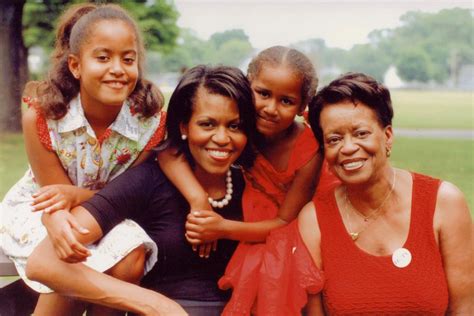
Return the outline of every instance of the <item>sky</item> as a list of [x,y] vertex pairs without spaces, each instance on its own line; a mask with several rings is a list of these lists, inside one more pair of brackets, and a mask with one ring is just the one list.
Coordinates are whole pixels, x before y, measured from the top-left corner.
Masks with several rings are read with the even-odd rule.
[[256,49],[261,49],[275,45],[287,45],[303,40],[314,38],[321,38],[325,40],[327,46],[349,49],[355,44],[360,44],[368,42],[367,36],[372,30],[396,27],[400,25],[399,17],[408,11],[419,11],[435,13],[444,8],[460,7],[473,9],[472,1],[442,0],[421,1],[397,0],[390,1],[384,0],[323,0],[225,0],[174,0],[176,7],[180,14],[178,22],[179,26],[193,29],[199,38],[206,39],[214,33],[236,28],[243,29],[248,36],[251,43]]

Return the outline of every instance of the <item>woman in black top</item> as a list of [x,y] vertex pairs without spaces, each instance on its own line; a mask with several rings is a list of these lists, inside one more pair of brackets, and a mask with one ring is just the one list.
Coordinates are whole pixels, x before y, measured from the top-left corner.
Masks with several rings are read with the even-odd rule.
[[[60,294],[118,309],[133,311],[142,314],[184,314],[183,309],[174,300],[178,301],[187,311],[194,313],[193,306],[205,311],[208,316],[212,310],[218,315],[229,295],[217,288],[217,279],[222,273],[236,245],[233,241],[219,241],[218,249],[207,259],[201,257],[186,240],[184,227],[189,205],[180,193],[165,176],[156,162],[151,160],[130,170],[112,182],[90,200],[69,213],[61,211],[48,215],[44,221],[47,228],[49,221],[63,222],[63,231],[42,242],[29,259],[27,269],[28,277],[45,284]],[[168,144],[184,155],[193,168],[193,173],[216,206],[215,211],[225,218],[241,220],[241,208],[240,201],[243,189],[243,181],[240,169],[231,165],[250,167],[255,156],[251,145],[255,128],[255,114],[249,82],[237,68],[197,66],[189,70],[182,78],[170,100],[167,120]],[[158,245],[158,262],[142,281],[143,286],[157,291],[161,294],[119,280],[93,270],[82,264],[70,264],[60,260],[58,256],[71,263],[83,262],[90,253],[82,244],[89,244],[98,240],[118,223],[127,218],[131,218],[141,225]]]

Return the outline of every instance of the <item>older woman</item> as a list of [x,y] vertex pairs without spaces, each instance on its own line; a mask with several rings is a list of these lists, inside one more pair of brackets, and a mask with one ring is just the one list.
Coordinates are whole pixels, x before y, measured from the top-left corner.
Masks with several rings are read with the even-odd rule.
[[[459,189],[451,183],[393,167],[389,161],[394,139],[392,125],[393,112],[389,91],[369,76],[363,74],[349,73],[335,80],[320,91],[310,107],[309,117],[312,128],[319,142],[324,145],[325,157],[330,167],[342,183],[326,194],[318,196],[310,203],[304,207],[298,218],[298,227],[302,238],[316,265],[324,271],[325,284],[322,294],[322,303],[327,314],[444,314],[448,312],[467,315],[474,313],[473,264],[473,227],[466,201]],[[309,306],[321,306],[318,296]]]
[[[43,242],[29,259],[27,273],[33,279],[43,283],[62,294],[118,309],[129,310],[143,314],[179,315],[184,312],[177,302],[188,312],[194,315],[219,315],[230,294],[218,289],[217,280],[222,274],[237,244],[233,241],[220,241],[218,249],[207,259],[200,256],[185,239],[185,223],[189,208],[185,199],[165,176],[156,162],[151,160],[127,172],[70,214],[61,211],[48,216],[45,226],[56,217],[64,223],[65,231]],[[251,166],[254,158],[251,142],[255,128],[255,114],[249,82],[237,68],[196,66],[185,73],[172,96],[168,107],[167,130],[169,143],[183,153],[193,168],[194,175],[212,199],[218,201],[215,211],[225,218],[241,220],[241,197],[244,183],[240,169],[232,166],[236,164],[246,167]],[[142,281],[142,285],[161,294],[109,277],[93,270],[82,264],[68,264],[58,259],[53,248],[69,262],[81,262],[88,256],[88,249],[79,243],[92,244],[125,218],[131,218],[142,226],[158,246],[158,262]],[[54,304],[43,304],[38,314],[55,314],[57,310]],[[87,229],[89,233],[71,233],[71,226],[77,219],[82,230]]]

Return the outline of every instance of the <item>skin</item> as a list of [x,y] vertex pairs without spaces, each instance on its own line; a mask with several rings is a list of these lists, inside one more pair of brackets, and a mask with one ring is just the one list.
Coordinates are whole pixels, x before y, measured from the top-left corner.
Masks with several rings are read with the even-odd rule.
[[[60,211],[50,214],[44,222],[46,227],[60,227],[40,244],[28,260],[27,271],[28,277],[46,284],[61,294],[117,309],[133,311],[141,314],[152,315],[185,315],[184,310],[173,301],[155,292],[119,280],[93,270],[81,264],[68,264],[84,262],[90,254],[85,245],[95,242],[103,236],[103,232],[96,221],[85,208],[78,206],[70,212]],[[216,198],[225,195],[225,183],[226,173],[232,163],[240,156],[247,142],[247,138],[240,128],[237,104],[229,98],[209,93],[201,88],[197,95],[192,116],[189,123],[181,125],[181,132],[187,135],[191,154],[196,162],[194,175],[210,195]],[[64,275],[73,275],[72,279],[64,278]]]
[[[135,88],[138,77],[138,68],[137,59],[138,49],[134,31],[124,21],[98,21],[91,36],[81,47],[78,55],[69,54],[68,61],[69,70],[80,81],[81,102],[86,116],[97,137],[100,138],[107,128],[115,119],[120,111],[122,105]],[[23,116],[23,126],[26,150],[35,179],[41,187],[33,196],[32,207],[34,211],[43,211],[49,213],[61,210],[69,211],[72,207],[77,205],[93,196],[97,191],[76,187],[72,184],[55,153],[47,150],[40,142],[36,125],[37,114],[34,109],[30,107]],[[59,306],[73,306],[63,303],[64,299],[54,294],[42,295],[34,314],[49,314],[48,306],[56,306],[55,312],[59,312]],[[124,276],[127,281],[138,282],[140,278],[135,274],[126,277],[121,273],[121,269],[130,269],[134,265],[138,265],[140,261],[130,262],[125,260],[107,272],[118,277]],[[47,227],[48,233],[54,236],[63,228],[52,224]],[[149,152],[142,152],[134,163],[139,164],[148,157]],[[137,249],[136,256],[144,255],[144,249]],[[49,218],[46,213],[43,217],[43,222],[47,222]],[[85,233],[83,229],[77,227],[78,231]],[[54,305],[46,303],[55,301]]]
[[137,58],[138,48],[134,30],[125,22],[118,20],[106,20],[95,23],[93,34],[81,45],[79,55],[70,54],[68,58],[69,69],[76,79],[80,80],[80,89],[81,99],[86,115],[98,138],[104,133],[107,128],[115,119],[119,112],[124,101],[133,91],[136,85],[139,74]]
[[[408,236],[411,208],[412,176],[408,171],[392,168],[386,154],[386,150],[391,148],[393,141],[393,135],[391,126],[382,127],[376,117],[375,112],[362,103],[343,102],[328,105],[322,110],[320,119],[325,141],[325,156],[329,164],[343,184],[335,190],[336,200],[347,231],[359,231],[364,227],[362,216],[346,216],[347,204],[345,200],[345,189],[353,206],[362,213],[369,215],[381,204],[389,192],[394,180],[392,173],[396,172],[396,185],[382,209],[381,215],[369,221],[373,221],[359,236],[355,244],[364,251],[375,256],[390,255],[404,244]],[[433,222],[433,232],[441,253],[449,290],[449,313],[458,314],[471,314],[473,310],[474,294],[472,264],[474,257],[472,245],[473,241],[473,227],[466,201],[459,189],[447,182],[442,182],[438,192]],[[320,247],[321,237],[314,205],[312,202],[306,205],[298,216],[299,229],[303,239],[309,250],[314,261],[319,268],[323,269]],[[317,304],[322,299],[318,296],[310,298],[313,304]]]
[[[295,116],[303,111],[307,104],[302,104],[301,88],[302,80],[301,76],[296,75],[292,69],[283,64],[277,66],[263,65],[257,77],[253,78],[251,85],[255,98],[255,104],[257,112],[257,128],[264,136],[264,141],[258,145],[259,152],[273,165],[276,170],[283,171],[287,169],[291,151],[298,136],[303,130],[303,124],[295,121]],[[263,242],[271,230],[286,224],[295,218],[301,208],[311,199],[319,177],[314,177],[315,174],[319,175],[322,159],[318,153],[316,156],[303,167],[297,171],[292,184],[279,210],[276,218],[258,222],[243,222],[226,220],[211,210],[196,210],[190,213],[186,226],[188,239],[193,244],[224,238],[242,241],[257,242]]]

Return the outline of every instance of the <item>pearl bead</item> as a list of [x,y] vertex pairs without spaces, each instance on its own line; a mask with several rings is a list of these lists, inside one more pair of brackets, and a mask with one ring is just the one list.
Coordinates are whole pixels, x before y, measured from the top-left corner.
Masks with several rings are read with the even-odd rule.
[[228,205],[230,201],[232,198],[233,191],[232,176],[230,168],[227,172],[226,177],[226,193],[224,198],[220,201],[216,201],[212,198],[208,196],[208,200],[210,204],[213,208],[222,208],[227,205]]

